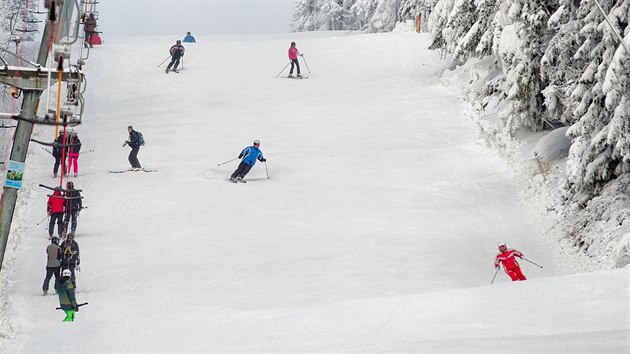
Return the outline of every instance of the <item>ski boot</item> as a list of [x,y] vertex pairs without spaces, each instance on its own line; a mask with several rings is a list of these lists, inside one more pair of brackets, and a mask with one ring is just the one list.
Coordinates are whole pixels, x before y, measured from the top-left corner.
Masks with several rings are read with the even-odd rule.
[[230,181],[234,183],[238,183],[236,179],[231,177],[230,180]]
[[168,74],[170,70],[169,68],[166,68],[165,72]]
[[291,74],[290,74],[286,77],[289,78],[293,78],[295,77]]
[[47,290],[43,290],[43,296],[46,296],[47,294]]
[[236,180],[239,182],[243,183],[247,183],[243,178],[243,177],[238,176]]
[[302,78],[301,74],[297,74],[296,77],[297,78],[301,79]]

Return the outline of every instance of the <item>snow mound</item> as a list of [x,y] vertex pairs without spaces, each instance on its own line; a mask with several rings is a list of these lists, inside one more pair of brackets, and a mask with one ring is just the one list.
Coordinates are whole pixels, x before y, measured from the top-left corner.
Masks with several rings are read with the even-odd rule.
[[539,161],[547,163],[561,159],[566,157],[572,142],[566,135],[568,127],[563,127],[553,130],[544,136],[538,141],[533,150],[534,157],[538,159]]

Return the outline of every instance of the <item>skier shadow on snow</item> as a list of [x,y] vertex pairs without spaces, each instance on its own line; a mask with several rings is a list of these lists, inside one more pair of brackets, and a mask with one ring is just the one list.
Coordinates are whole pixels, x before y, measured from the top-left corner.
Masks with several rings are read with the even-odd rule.
[[[224,169],[216,168],[210,168],[200,172],[198,175],[199,178],[207,180],[219,181],[223,182],[225,181],[229,181],[230,174]],[[268,180],[264,175],[260,177],[256,177],[246,178],[247,181],[259,181]]]

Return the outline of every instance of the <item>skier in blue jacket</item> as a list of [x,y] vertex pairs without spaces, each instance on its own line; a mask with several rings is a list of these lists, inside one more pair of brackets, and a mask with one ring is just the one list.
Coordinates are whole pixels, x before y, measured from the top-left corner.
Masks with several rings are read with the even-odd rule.
[[242,159],[238,167],[231,176],[230,180],[235,183],[240,182],[247,183],[243,179],[245,175],[249,172],[256,162],[257,159],[262,162],[266,162],[262,152],[259,148],[260,144],[260,140],[256,140],[253,142],[253,146],[249,146],[242,150],[238,157],[240,159]]
[[196,43],[196,42],[195,38],[191,35],[191,32],[187,32],[187,35],[184,37],[183,42],[186,43]]

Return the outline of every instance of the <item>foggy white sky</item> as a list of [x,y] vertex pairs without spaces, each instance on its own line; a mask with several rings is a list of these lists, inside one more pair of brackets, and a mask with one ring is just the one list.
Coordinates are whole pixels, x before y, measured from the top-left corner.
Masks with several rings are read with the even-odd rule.
[[103,32],[104,37],[120,36],[155,35],[173,35],[181,37],[189,30],[194,35],[227,34],[277,33],[289,32],[294,6],[297,0],[101,0],[97,6],[99,14],[99,31]]

